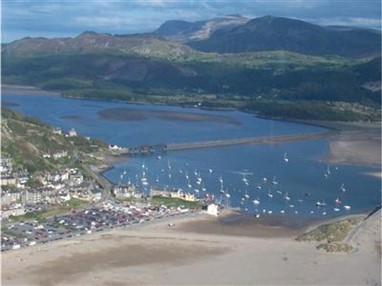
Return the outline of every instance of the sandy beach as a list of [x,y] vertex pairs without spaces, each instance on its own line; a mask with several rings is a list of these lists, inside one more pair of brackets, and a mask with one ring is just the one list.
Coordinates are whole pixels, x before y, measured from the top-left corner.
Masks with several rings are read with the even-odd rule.
[[[351,242],[356,250],[350,253],[327,253],[316,249],[314,243],[300,242],[295,241],[296,230],[287,231],[264,226],[234,226],[226,223],[226,230],[215,217],[204,215],[197,215],[160,220],[125,230],[118,230],[85,236],[75,239],[12,251],[2,254],[2,285],[381,285],[381,264],[380,213],[352,233]],[[168,227],[169,222],[174,223],[175,227]],[[205,231],[205,224],[208,224],[209,231]]]

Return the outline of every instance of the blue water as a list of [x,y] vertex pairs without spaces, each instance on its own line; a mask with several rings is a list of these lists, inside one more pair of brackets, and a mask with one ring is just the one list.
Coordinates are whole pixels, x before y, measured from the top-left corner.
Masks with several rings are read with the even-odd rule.
[[[176,152],[165,154],[159,160],[156,156],[135,157],[116,165],[114,169],[106,172],[105,176],[116,183],[133,182],[148,193],[150,186],[180,188],[201,197],[212,193],[220,203],[240,208],[245,211],[269,215],[282,214],[308,218],[326,218],[345,214],[369,211],[381,202],[381,187],[379,179],[366,175],[365,172],[380,171],[375,168],[344,165],[329,165],[321,160],[328,154],[328,142],[324,139],[319,140],[267,145],[244,145]],[[2,97],[3,104],[7,104],[19,112],[36,117],[54,126],[61,127],[65,132],[73,127],[79,134],[103,139],[110,143],[125,146],[133,146],[143,144],[169,143],[207,140],[313,132],[323,130],[319,127],[280,121],[260,119],[248,114],[236,111],[210,111],[170,106],[148,105],[136,105],[114,102],[68,99],[56,96],[8,95],[4,93]],[[229,116],[239,121],[240,125],[218,122],[205,122],[171,121],[152,118],[136,121],[103,120],[96,114],[102,110],[110,108],[123,108],[139,110],[154,110],[208,114]],[[141,186],[142,172],[146,173],[149,185]],[[326,202],[326,207],[316,207],[316,201]],[[284,153],[287,153],[288,162],[284,162]],[[202,183],[197,184],[197,177],[201,177]],[[344,205],[352,206],[350,210],[345,210]],[[345,193],[339,189],[344,183]],[[324,177],[329,166],[330,174]],[[335,204],[336,199],[340,200],[342,204]],[[259,201],[260,205],[255,205],[253,200]]]

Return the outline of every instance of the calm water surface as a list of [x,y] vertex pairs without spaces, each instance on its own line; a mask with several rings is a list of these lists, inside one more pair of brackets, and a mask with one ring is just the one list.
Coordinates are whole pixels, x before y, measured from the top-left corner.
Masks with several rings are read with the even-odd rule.
[[[268,145],[244,145],[176,152],[165,154],[159,159],[155,156],[139,157],[131,158],[104,174],[112,181],[123,184],[130,182],[134,183],[148,193],[150,186],[163,187],[177,187],[201,197],[211,193],[221,203],[259,214],[294,216],[298,218],[326,218],[351,213],[357,213],[371,210],[380,203],[381,193],[380,180],[366,175],[364,173],[380,169],[345,165],[329,165],[322,160],[328,155],[328,142],[324,139],[319,140]],[[112,144],[131,146],[143,144],[171,143],[258,136],[267,136],[322,131],[322,128],[307,125],[256,118],[252,115],[236,111],[210,111],[170,106],[146,105],[136,105],[114,102],[68,99],[55,96],[21,95],[8,95],[4,92],[2,96],[2,103],[22,113],[36,117],[54,126],[61,127],[65,132],[73,127],[80,135],[101,138]],[[229,122],[173,120],[149,117],[142,120],[109,120],[101,118],[98,112],[121,107],[128,111],[191,113],[231,117],[238,125]],[[144,173],[150,185],[142,186],[140,180]],[[325,207],[316,207],[316,201],[326,203]],[[288,163],[283,157],[287,152]],[[350,210],[345,210],[344,205],[350,206]],[[337,205],[336,199],[342,202]]]

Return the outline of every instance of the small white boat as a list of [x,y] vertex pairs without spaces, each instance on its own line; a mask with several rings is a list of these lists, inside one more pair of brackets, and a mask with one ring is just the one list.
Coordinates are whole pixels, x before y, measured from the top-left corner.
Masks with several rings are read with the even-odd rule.
[[287,157],[287,153],[284,153],[284,158],[283,159],[286,163],[290,161],[289,160]]
[[143,177],[141,180],[142,185],[147,186],[145,185],[149,185],[148,184],[147,178]]
[[336,212],[341,211],[339,210],[341,209],[337,208],[332,209]]
[[351,206],[347,205],[345,205],[344,208],[346,210],[350,210],[351,208]]
[[224,195],[228,198],[230,198],[231,197],[229,193],[227,193]]
[[340,189],[340,191],[345,192],[346,192],[346,187],[345,189],[344,183],[342,183]]
[[256,199],[254,200],[253,201],[254,205],[259,205],[260,203],[261,202],[257,199]]
[[285,213],[285,210],[281,210],[280,213],[283,214]]
[[290,200],[290,197],[288,196],[288,192],[287,192],[284,197],[285,200],[288,201]]
[[317,207],[323,207],[327,205],[324,201],[320,202],[321,201],[317,201],[316,204]]
[[272,182],[272,184],[277,185],[278,185],[278,182],[276,180],[276,176],[274,176]]

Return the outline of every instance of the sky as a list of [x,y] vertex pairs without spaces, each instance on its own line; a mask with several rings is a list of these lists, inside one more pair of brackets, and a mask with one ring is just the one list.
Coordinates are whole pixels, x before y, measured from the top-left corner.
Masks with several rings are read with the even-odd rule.
[[102,33],[121,34],[129,34],[149,32],[153,31],[167,20],[184,20],[190,22],[209,19],[229,14],[240,14],[250,18],[254,18],[269,15],[294,18],[321,25],[340,25],[364,27],[381,29],[381,0],[375,0],[239,0],[113,0],[14,0],[1,0],[1,40],[4,44],[25,37],[44,37],[48,38],[61,37],[74,37],[85,31],[93,31]]

